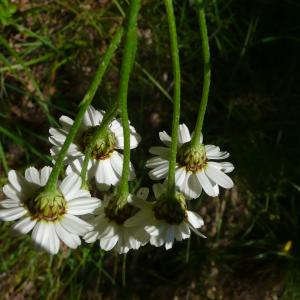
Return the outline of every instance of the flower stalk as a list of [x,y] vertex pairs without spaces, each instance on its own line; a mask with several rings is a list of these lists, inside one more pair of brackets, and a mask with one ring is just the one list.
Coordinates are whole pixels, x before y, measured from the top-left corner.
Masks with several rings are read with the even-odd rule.
[[132,0],[130,3],[125,37],[125,41],[123,57],[120,74],[120,85],[118,93],[118,97],[120,109],[120,114],[122,122],[124,138],[124,154],[123,163],[122,176],[119,188],[120,197],[121,205],[126,203],[129,190],[128,184],[129,176],[130,152],[130,131],[128,117],[127,99],[130,74],[132,69],[133,63],[135,57],[137,41],[137,22],[138,14],[141,4],[141,0]]
[[196,146],[200,144],[200,140],[203,124],[205,114],[207,106],[209,94],[211,78],[210,52],[209,43],[205,13],[204,2],[203,0],[196,0],[198,7],[198,18],[200,27],[200,31],[202,43],[203,63],[203,81],[202,96],[201,101],[198,112],[197,120],[195,128],[193,137],[191,142],[192,146]]
[[55,192],[56,188],[57,181],[60,173],[63,167],[64,162],[64,158],[67,152],[69,147],[73,140],[79,128],[83,118],[84,114],[91,103],[100,84],[101,83],[106,70],[121,40],[123,33],[123,28],[119,28],[112,40],[102,60],[99,65],[92,83],[90,87],[82,101],[79,106],[79,110],[77,114],[73,124],[65,141],[58,155],[54,166],[44,191],[51,194]]
[[172,140],[170,152],[169,164],[168,183],[168,187],[167,191],[171,196],[171,194],[175,196],[176,191],[175,186],[175,175],[176,159],[178,140],[178,133],[180,113],[181,82],[180,67],[180,63],[178,45],[177,38],[176,25],[172,0],[164,0],[164,2],[166,9],[168,21],[170,37],[171,51],[173,70],[174,87],[173,102],[173,109],[172,132]]

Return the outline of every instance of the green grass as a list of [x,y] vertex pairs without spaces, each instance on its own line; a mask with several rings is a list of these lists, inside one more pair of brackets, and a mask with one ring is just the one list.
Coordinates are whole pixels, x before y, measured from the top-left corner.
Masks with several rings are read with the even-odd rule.
[[[204,241],[193,236],[190,242],[177,243],[171,251],[147,246],[127,255],[125,270],[123,266],[123,257],[99,250],[98,244],[86,245],[75,251],[64,250],[53,258],[34,249],[29,236],[13,236],[8,223],[0,223],[0,299],[22,298],[27,299],[135,299],[214,299],[269,299],[274,294],[281,300],[299,299],[299,177],[299,86],[297,82],[299,66],[299,30],[296,1],[259,1],[243,3],[227,0],[207,0],[208,22],[212,55],[212,89],[204,125],[205,142],[219,145],[231,153],[231,160],[236,168],[234,174],[235,188],[215,199],[201,197],[191,204],[205,219],[204,233],[209,237]],[[64,113],[74,118],[77,107],[92,80],[99,58],[104,52],[116,27],[122,22],[129,1],[78,1],[56,0],[43,4],[39,1],[11,3],[7,0],[0,4],[0,161],[1,185],[5,184],[8,169],[24,169],[30,165],[41,166],[51,163],[49,155],[48,128],[56,124],[59,116]],[[162,1],[145,0],[139,21],[139,47],[130,86],[129,115],[132,123],[142,135],[142,143],[132,154],[139,181],[132,185],[151,185],[145,166],[149,147],[158,143],[158,130],[170,130],[171,115],[172,75],[166,15]],[[202,87],[202,65],[199,30],[195,11],[188,0],[175,1],[182,72],[182,108],[181,121],[192,127],[195,121]],[[116,97],[122,48],[113,61],[93,104],[102,109],[108,108]],[[122,288],[122,274],[126,272],[126,288]],[[285,246],[290,240],[292,244],[288,252]]]

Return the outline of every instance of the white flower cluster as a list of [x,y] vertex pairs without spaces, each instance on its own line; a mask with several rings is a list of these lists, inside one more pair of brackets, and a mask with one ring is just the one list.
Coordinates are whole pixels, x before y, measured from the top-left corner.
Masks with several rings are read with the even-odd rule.
[[[181,241],[190,237],[192,231],[202,237],[206,237],[198,231],[204,224],[203,219],[195,212],[188,209],[186,200],[198,198],[203,190],[210,196],[218,196],[219,186],[230,189],[234,182],[225,174],[234,170],[230,162],[214,162],[229,157],[228,152],[221,152],[218,146],[202,145],[202,139],[196,147],[191,145],[191,137],[188,129],[184,124],[180,125],[178,135],[179,139],[175,178],[177,191],[175,196],[168,195],[167,186],[171,137],[165,132],[160,132],[159,137],[166,147],[152,147],[149,152],[156,156],[149,159],[146,166],[151,169],[149,175],[151,179],[165,181],[152,186],[155,201],[149,201],[149,188],[141,188],[134,194],[129,194],[121,206],[116,193],[109,193],[110,188],[120,183],[123,166],[123,154],[119,151],[124,148],[123,128],[119,119],[113,119],[109,125],[106,134],[97,140],[88,163],[87,177],[90,183],[94,182],[96,188],[103,194],[103,200],[93,197],[89,191],[83,188],[80,175],[87,148],[95,132],[101,125],[105,113],[90,106],[85,114],[79,130],[65,157],[66,176],[58,185],[56,193],[50,197],[41,192],[46,185],[52,169],[51,167],[45,167],[40,170],[31,167],[26,169],[24,176],[13,170],[8,173],[8,182],[2,190],[6,198],[0,201],[0,221],[17,221],[12,228],[23,235],[32,231],[32,238],[36,245],[52,254],[57,254],[61,241],[68,247],[74,249],[81,245],[81,236],[87,244],[98,240],[101,248],[108,251],[113,249],[119,253],[125,253],[132,249],[136,249],[148,243],[157,247],[163,246],[167,249],[172,248],[174,241]],[[68,135],[74,120],[63,115],[60,119],[61,128],[57,129],[51,128],[49,139],[53,146],[51,152],[54,162]],[[130,125],[130,149],[136,148],[141,138]],[[130,181],[135,178],[134,167],[130,164]]]

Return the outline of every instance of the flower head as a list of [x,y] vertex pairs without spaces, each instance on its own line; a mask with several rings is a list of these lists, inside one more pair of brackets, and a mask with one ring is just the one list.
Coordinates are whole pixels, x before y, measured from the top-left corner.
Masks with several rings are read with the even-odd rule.
[[126,253],[131,249],[137,249],[148,242],[149,236],[145,231],[143,227],[132,226],[128,227],[124,226],[125,222],[137,212],[137,208],[130,204],[134,201],[138,202],[142,200],[139,195],[135,195],[129,194],[125,205],[118,205],[118,198],[114,195],[106,195],[102,204],[95,212],[95,218],[90,222],[95,228],[84,236],[85,241],[89,243],[94,242],[99,239],[101,248],[107,251],[114,249],[120,254],[122,253]]
[[45,167],[39,171],[35,167],[31,167],[25,170],[25,177],[13,170],[9,172],[8,177],[9,183],[3,187],[3,192],[7,198],[0,202],[0,220],[7,221],[11,221],[20,220],[14,224],[13,229],[22,234],[28,234],[32,229],[32,238],[37,245],[52,254],[56,254],[59,250],[61,240],[64,244],[73,249],[77,248],[81,243],[79,236],[83,235],[92,228],[91,225],[76,216],[92,213],[99,205],[100,201],[96,198],[91,197],[90,193],[86,190],[81,190],[81,180],[79,176],[73,173],[69,174],[59,185],[55,193],[51,195],[42,191],[47,182],[51,171],[51,167]]
[[[88,174],[89,178],[95,177],[96,183],[99,190],[105,191],[109,189],[111,185],[116,186],[119,182],[121,177],[123,165],[123,155],[118,150],[124,149],[123,129],[120,120],[114,119],[110,124],[106,133],[97,140],[92,152],[88,165]],[[87,148],[95,132],[101,124],[104,115],[103,111],[96,110],[93,106],[89,106],[78,131],[77,135],[69,148],[65,161],[68,166],[66,171],[68,175],[71,172],[80,173]],[[73,123],[72,119],[66,116],[62,116],[59,121],[62,127],[58,129],[51,128],[49,141],[54,145],[51,150],[51,155],[55,157],[59,152]],[[137,147],[140,137],[136,132],[133,126],[130,126],[130,148],[132,149]],[[135,175],[133,167],[130,163],[130,179],[134,179]]]
[[153,190],[155,197],[157,200],[153,202],[141,201],[132,203],[141,210],[139,212],[125,222],[125,226],[130,227],[144,227],[150,236],[150,243],[157,247],[164,245],[167,250],[173,247],[174,240],[181,241],[190,237],[191,230],[201,237],[206,237],[197,230],[197,229],[202,227],[204,223],[202,218],[198,214],[187,209],[184,195],[177,192],[175,198],[171,197],[167,194],[166,183],[162,184],[157,184],[153,185]]
[[[209,196],[217,196],[219,193],[219,186],[229,189],[233,187],[233,182],[226,173],[233,171],[234,167],[230,162],[216,162],[213,160],[221,160],[229,157],[229,152],[221,152],[219,147],[212,145],[204,145],[202,136],[199,144],[194,147],[191,143],[191,138],[189,130],[185,124],[181,124],[179,127],[178,138],[178,149],[176,161],[175,179],[177,188],[189,199],[191,199],[199,197],[203,189]],[[149,173],[150,178],[158,181],[167,177],[169,164],[168,159],[170,152],[171,137],[165,132],[160,132],[159,137],[166,147],[154,147],[150,148],[150,153],[156,155],[156,156],[148,160],[146,166],[152,170]]]

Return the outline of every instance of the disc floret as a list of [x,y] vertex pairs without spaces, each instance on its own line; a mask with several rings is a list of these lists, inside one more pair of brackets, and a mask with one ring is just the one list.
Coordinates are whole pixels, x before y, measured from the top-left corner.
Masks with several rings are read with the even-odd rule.
[[[115,134],[108,130],[104,135],[98,138],[92,151],[91,157],[96,160],[102,160],[108,158],[110,155],[114,150],[117,143],[117,140]],[[83,153],[87,153],[86,152],[90,144],[93,137],[93,136],[100,126],[95,126],[89,128],[85,131],[81,137],[81,146]]]
[[165,220],[167,223],[177,225],[181,223],[187,219],[187,215],[186,211],[187,211],[186,201],[184,196],[182,193],[176,192],[175,196],[171,196],[166,193],[162,194],[158,200],[155,204],[153,208],[154,214],[157,220]]
[[117,197],[112,197],[114,198],[111,198],[108,204],[105,208],[105,213],[108,219],[115,222],[120,225],[124,223],[127,219],[133,216],[137,210],[137,209],[130,204],[126,202],[125,204],[124,201],[118,201],[121,200]]
[[67,211],[67,202],[61,192],[57,190],[52,194],[46,193],[42,191],[38,190],[35,194],[25,201],[25,206],[30,213],[32,220],[53,222],[60,219]]
[[203,144],[195,145],[195,146],[190,143],[192,142],[186,142],[188,143],[184,143],[178,151],[176,160],[180,167],[185,167],[187,171],[194,172],[200,171],[200,170],[204,169],[207,164],[207,158],[206,154],[205,147]]

